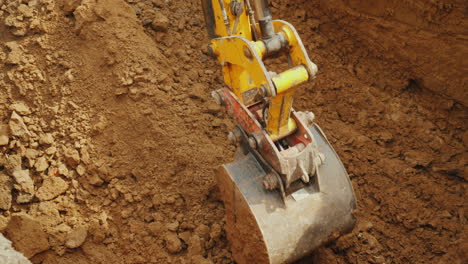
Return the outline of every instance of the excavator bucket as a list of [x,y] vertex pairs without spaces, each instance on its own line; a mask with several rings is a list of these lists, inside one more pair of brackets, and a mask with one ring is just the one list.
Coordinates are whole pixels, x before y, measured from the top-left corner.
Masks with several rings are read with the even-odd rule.
[[262,182],[266,173],[254,155],[240,146],[236,154],[235,161],[221,166],[217,172],[217,179],[226,209],[227,221],[226,231],[235,260],[238,264],[251,263],[268,263],[272,264],[291,263],[308,255],[314,250],[325,243],[336,238],[340,235],[351,231],[355,223],[353,212],[356,208],[356,201],[353,189],[348,175],[340,159],[318,126],[314,125],[309,128],[315,139],[320,151],[325,155],[325,163],[320,166],[316,175],[312,178],[310,183],[287,195],[284,201],[277,190],[270,191],[264,189]]

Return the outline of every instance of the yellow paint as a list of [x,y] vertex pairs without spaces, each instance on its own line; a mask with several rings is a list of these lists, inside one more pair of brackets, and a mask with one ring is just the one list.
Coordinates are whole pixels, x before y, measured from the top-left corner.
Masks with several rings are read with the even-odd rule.
[[[260,58],[252,42],[240,37],[232,37],[230,38],[220,38],[212,40],[212,48],[215,54],[219,54],[217,58],[223,66],[224,79],[225,83],[229,86],[236,95],[245,105],[249,106],[256,103],[253,97],[249,100],[245,100],[243,95],[247,91],[259,93],[261,85],[268,83],[266,73],[262,64],[258,62]],[[246,51],[251,54],[248,58],[246,55]],[[255,89],[256,91],[249,91]]]
[[301,40],[299,36],[292,25],[284,21],[278,20],[274,20],[273,24],[276,31],[279,32],[285,36],[289,43],[289,55],[291,58],[293,68],[294,67],[300,65],[304,65],[309,73],[311,79],[316,75],[317,71],[317,66],[311,62],[306,52]]
[[301,65],[294,68],[288,70],[280,74],[273,77],[272,78],[274,84],[276,89],[277,93],[280,94],[292,88],[305,82],[309,80],[309,75],[306,68],[302,65]]
[[253,43],[254,45],[254,47],[257,53],[260,57],[261,58],[263,58],[266,54],[266,48],[265,44],[261,41],[257,41]]
[[215,14],[216,34],[221,37],[213,39],[211,46],[223,68],[224,81],[246,107],[258,103],[264,96],[260,87],[265,85],[271,92],[265,128],[274,142],[294,132],[296,128],[296,123],[290,116],[293,100],[294,91],[296,86],[309,80],[316,72],[316,66],[310,62],[300,39],[293,27],[288,23],[281,21],[273,21],[275,32],[282,35],[288,40],[289,48],[284,52],[288,52],[291,59],[292,68],[282,73],[272,76],[265,67],[263,60],[267,52],[265,44],[261,41],[253,41],[251,23],[246,11],[247,7],[244,0],[244,11],[237,19],[230,10],[230,0],[223,0],[230,25],[226,27],[218,0],[213,0],[212,3]]
[[295,90],[291,89],[284,93],[276,96],[271,99],[268,114],[267,121],[267,125],[266,129],[270,136],[273,141],[283,138],[288,135],[292,133],[296,128],[296,124],[294,120],[290,116],[290,112],[292,107],[294,91]]
[[309,74],[304,66],[300,65],[273,77],[272,80],[275,86],[278,95],[272,99],[270,104],[268,120],[266,129],[273,140],[280,139],[292,133],[296,128],[295,121],[290,116],[290,112],[292,108],[294,89],[291,89],[296,86],[309,80]]

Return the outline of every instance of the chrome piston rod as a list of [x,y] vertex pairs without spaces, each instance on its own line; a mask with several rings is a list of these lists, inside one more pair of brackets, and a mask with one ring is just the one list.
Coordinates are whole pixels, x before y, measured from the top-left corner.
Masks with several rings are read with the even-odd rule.
[[253,9],[255,13],[256,19],[259,23],[263,39],[268,39],[273,38],[275,34],[272,22],[272,18],[269,7],[269,3],[268,0],[253,0]]

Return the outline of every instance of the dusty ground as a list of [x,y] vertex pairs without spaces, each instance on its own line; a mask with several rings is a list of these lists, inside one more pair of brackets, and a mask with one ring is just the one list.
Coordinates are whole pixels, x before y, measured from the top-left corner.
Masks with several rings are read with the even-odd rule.
[[[233,124],[209,98],[210,91],[221,84],[219,67],[205,54],[207,41],[198,1],[130,0],[30,0],[0,1],[0,152],[0,230],[12,241],[14,246],[34,263],[232,263],[223,228],[224,210],[214,187],[213,168],[232,159],[234,148],[227,144],[226,135]],[[467,181],[466,150],[468,144],[466,94],[467,23],[463,1],[431,1],[378,2],[375,8],[365,1],[273,1],[273,13],[293,23],[302,35],[312,60],[320,66],[320,74],[314,82],[297,92],[296,109],[314,111],[350,173],[359,200],[358,225],[352,233],[321,249],[304,263],[467,263],[466,185]],[[437,42],[436,53],[425,46]]]

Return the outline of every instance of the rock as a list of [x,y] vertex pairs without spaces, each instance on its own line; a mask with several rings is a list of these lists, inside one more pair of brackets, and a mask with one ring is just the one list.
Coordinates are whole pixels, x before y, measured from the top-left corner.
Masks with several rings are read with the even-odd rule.
[[92,174],[88,176],[88,180],[91,185],[100,186],[105,182],[96,174]]
[[413,167],[420,165],[420,166],[427,167],[433,160],[433,159],[432,155],[425,152],[420,151],[416,150],[411,150],[404,153],[405,159],[409,164]]
[[117,87],[114,93],[117,97],[118,96],[124,95],[128,93],[128,88],[126,87],[119,87],[118,89]]
[[71,68],[70,70],[68,70],[64,73],[64,77],[70,82],[73,82],[75,80],[75,76],[74,78]]
[[45,152],[47,155],[51,155],[55,154],[57,150],[56,147],[52,147],[54,146],[47,148],[45,151]]
[[210,228],[207,226],[203,224],[200,224],[194,231],[199,237],[205,239],[205,241],[207,241],[209,240],[210,232]]
[[92,133],[95,135],[97,135],[103,132],[104,130],[108,125],[108,121],[102,116],[101,115],[98,119],[97,124],[96,122],[92,128]]
[[157,221],[156,221],[148,224],[148,228],[150,232],[153,236],[158,236],[162,233],[163,229],[163,224],[161,222]]
[[19,193],[16,198],[16,202],[20,204],[30,203],[32,200],[34,196],[34,195],[30,193],[20,192]]
[[46,250],[50,247],[47,234],[43,231],[41,226],[39,222],[27,215],[23,214],[17,214],[12,216],[7,227],[4,232],[6,237],[12,241],[15,248],[17,250],[25,255],[25,257],[30,258],[37,254]]
[[18,9],[19,13],[20,13],[25,17],[29,18],[33,16],[34,12],[33,14],[33,9],[27,5],[23,4],[19,5],[17,9]]
[[9,128],[8,126],[4,124],[0,124],[0,146],[8,145],[9,141]]
[[189,98],[198,99],[202,99],[204,96],[204,85],[200,83],[197,83],[192,86],[193,87],[189,90],[188,95],[191,97]]
[[365,232],[370,230],[374,227],[373,226],[372,222],[363,220],[358,223],[358,230],[361,232]]
[[30,133],[23,121],[23,119],[14,111],[13,110],[9,123],[9,127],[12,135],[20,137],[29,137],[30,135]]
[[188,250],[190,255],[203,255],[205,252],[202,242],[199,236],[195,234],[194,235],[190,237],[188,244],[189,246]]
[[176,232],[178,230],[179,226],[179,222],[177,221],[175,221],[175,222],[167,224],[166,227],[169,231],[173,231]]
[[15,103],[9,106],[10,110],[14,111],[20,115],[27,115],[31,114],[31,111],[29,107],[25,104],[21,102],[17,103]]
[[63,251],[66,248],[62,246],[65,244],[68,233],[72,231],[72,228],[65,223],[62,223],[54,227],[49,227],[47,228],[47,232],[49,235],[49,243],[51,247],[52,247],[54,251],[56,250],[58,245]]
[[49,166],[49,164],[45,156],[42,156],[36,160],[35,165],[34,165],[37,172],[42,172],[46,170]]
[[89,153],[85,147],[81,148],[80,151],[81,161],[85,164],[89,164],[90,158],[90,157]]
[[37,190],[36,195],[37,198],[42,201],[45,201],[53,199],[63,193],[68,189],[69,184],[65,181],[59,177],[53,176],[48,176],[43,182],[41,187]]
[[34,183],[30,176],[29,171],[30,170],[26,170],[18,169],[17,167],[17,169],[13,171],[12,175],[19,187],[18,189],[27,193],[33,194],[34,192]]
[[165,241],[166,248],[169,253],[174,254],[180,252],[182,249],[182,243],[181,241],[175,233],[170,232],[168,233],[167,233],[164,239]]
[[22,50],[20,46],[17,42],[13,41],[12,42],[8,42],[5,44],[10,50],[7,57],[5,61],[6,63],[15,65],[21,63],[22,60],[24,56],[24,52]]
[[68,177],[69,172],[68,169],[65,164],[61,163],[58,166],[58,170],[59,174],[63,176]]
[[95,21],[99,18],[98,17],[95,11],[95,8],[96,2],[88,1],[82,1],[82,2],[78,7],[77,6],[73,12],[73,14],[76,20],[76,26],[77,28],[81,28],[84,24]]
[[12,188],[12,184],[9,177],[6,175],[0,172],[0,209],[5,210],[9,210],[11,206],[12,198],[12,193],[11,195]]
[[29,148],[27,149],[26,149],[24,154],[25,154],[24,156],[28,159],[35,161],[38,155],[38,151],[34,149]]
[[184,231],[186,232],[182,232],[178,234],[179,238],[182,239],[187,245],[189,242],[191,237],[191,233],[188,231]]
[[[21,169],[22,163],[22,158],[21,156],[17,154],[12,154],[14,155],[10,155],[6,156],[6,162],[4,165],[7,170],[10,174],[16,170],[17,170]],[[0,157],[2,157],[1,155]]]
[[81,246],[83,244],[87,237],[88,233],[88,228],[84,226],[79,226],[68,233],[66,240],[65,245],[68,248],[77,248]]
[[203,110],[203,112],[211,114],[214,114],[212,115],[219,113],[221,110],[222,109],[221,106],[214,102],[209,102],[207,106]]
[[72,148],[65,149],[64,156],[66,164],[74,168],[80,163],[80,156],[77,150]]
[[167,32],[170,22],[168,18],[167,17],[160,13],[156,13],[154,18],[151,24],[151,26],[155,31],[162,32]]
[[86,170],[84,166],[80,164],[80,165],[77,166],[76,171],[79,176],[83,176],[85,174]]
[[0,263],[9,264],[31,264],[31,262],[25,257],[20,253],[15,250],[11,245],[12,243],[1,234],[0,235]]
[[43,145],[52,145],[50,144],[54,143],[54,139],[52,135],[49,133],[42,135],[39,140],[39,143]]

